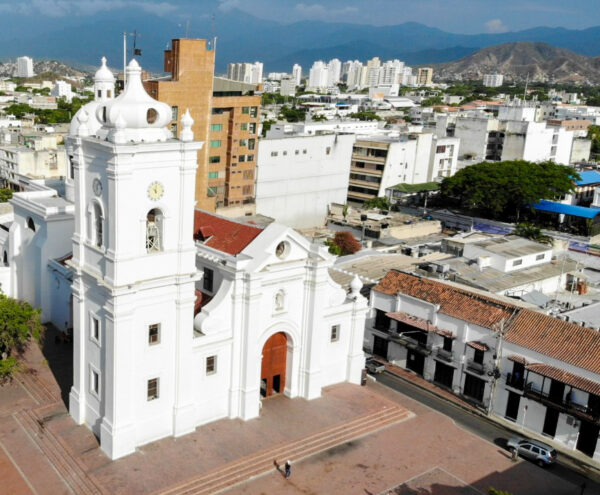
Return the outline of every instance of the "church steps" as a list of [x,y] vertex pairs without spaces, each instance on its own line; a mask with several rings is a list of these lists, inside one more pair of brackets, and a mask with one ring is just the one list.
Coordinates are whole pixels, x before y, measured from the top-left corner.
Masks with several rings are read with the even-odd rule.
[[85,472],[74,459],[68,450],[49,429],[44,427],[39,418],[31,411],[21,411],[14,414],[15,418],[29,434],[32,439],[47,457],[50,462],[63,479],[66,484],[78,495],[101,495],[102,491],[91,481]]
[[39,405],[50,404],[60,399],[54,394],[35,376],[27,372],[23,372],[18,375],[20,383]]
[[277,446],[258,454],[241,459],[213,472],[196,479],[160,492],[161,495],[195,495],[215,493],[221,491],[255,476],[261,475],[273,469],[273,459],[290,459],[298,460],[375,431],[409,417],[410,413],[402,408],[393,406],[384,410],[360,416],[349,422],[337,425],[307,437],[282,445]]

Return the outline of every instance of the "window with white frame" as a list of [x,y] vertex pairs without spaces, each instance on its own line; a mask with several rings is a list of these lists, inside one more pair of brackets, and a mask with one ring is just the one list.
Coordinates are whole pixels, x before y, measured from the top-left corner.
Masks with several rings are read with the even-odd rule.
[[211,375],[216,373],[217,369],[217,356],[208,356],[206,359],[206,375]]
[[90,369],[90,390],[94,395],[99,396],[100,394],[100,376],[99,372],[94,369]]
[[159,343],[160,343],[160,324],[156,323],[158,324],[153,324],[149,325],[148,330],[148,341],[149,345],[155,345]]
[[100,342],[100,322],[98,318],[93,315],[90,315],[90,336],[92,340],[98,343]]
[[341,325],[337,324],[331,326],[331,331],[330,338],[331,342],[336,342],[339,340],[340,332],[340,326]]

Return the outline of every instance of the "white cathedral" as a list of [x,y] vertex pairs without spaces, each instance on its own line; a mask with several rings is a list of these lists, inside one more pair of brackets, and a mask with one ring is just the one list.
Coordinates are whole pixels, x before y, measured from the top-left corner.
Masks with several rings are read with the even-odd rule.
[[328,276],[334,259],[323,246],[312,243],[289,227],[274,223],[262,228],[194,209],[197,153],[204,143],[193,141],[192,118],[187,112],[182,116],[180,139],[173,138],[167,128],[172,116],[171,107],[152,98],[143,90],[140,65],[133,59],[128,66],[125,92],[114,98],[114,77],[104,63],[95,76],[95,100],[82,107],[72,121],[66,144],[70,165],[64,192],[35,183],[25,192],[16,193],[12,201],[15,218],[0,225],[0,284],[3,292],[41,307],[44,319],[62,329],[73,328],[74,374],[69,400],[69,412],[78,424],[86,424],[100,440],[101,448],[112,460],[130,454],[139,446],[169,436],[185,435],[199,426],[221,418],[253,418],[259,416],[262,399],[278,393],[293,398],[315,399],[325,386],[342,382],[359,383],[364,362],[362,347],[367,301],[360,293],[361,283],[355,278],[348,293]]

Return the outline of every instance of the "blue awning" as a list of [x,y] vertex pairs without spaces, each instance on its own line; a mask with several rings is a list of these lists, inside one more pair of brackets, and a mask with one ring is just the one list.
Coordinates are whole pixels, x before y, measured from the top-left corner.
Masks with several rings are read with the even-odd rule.
[[552,201],[542,200],[538,203],[533,205],[533,208],[537,210],[585,218],[593,219],[600,213],[600,209],[591,208],[554,202]]

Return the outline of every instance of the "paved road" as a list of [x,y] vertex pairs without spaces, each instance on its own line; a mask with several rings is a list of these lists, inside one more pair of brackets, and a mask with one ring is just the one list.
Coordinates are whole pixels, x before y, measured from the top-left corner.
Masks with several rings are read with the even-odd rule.
[[[506,439],[516,434],[477,415],[470,413],[453,403],[439,397],[389,373],[386,372],[377,376],[377,381],[451,418],[463,428],[482,438],[494,443],[504,448]],[[579,486],[586,482],[585,495],[600,494],[600,476],[595,476],[591,479],[583,475],[576,464],[569,459],[559,456],[558,464],[549,468],[552,473]]]

